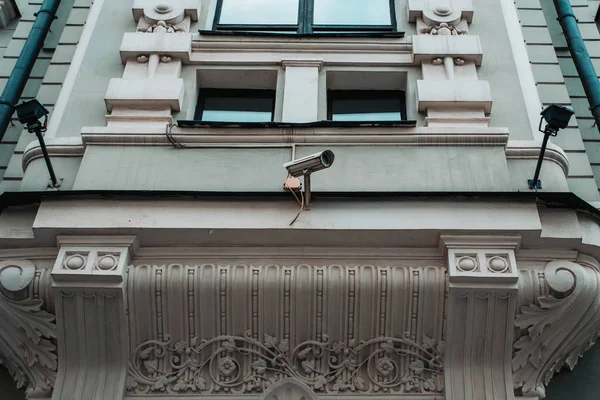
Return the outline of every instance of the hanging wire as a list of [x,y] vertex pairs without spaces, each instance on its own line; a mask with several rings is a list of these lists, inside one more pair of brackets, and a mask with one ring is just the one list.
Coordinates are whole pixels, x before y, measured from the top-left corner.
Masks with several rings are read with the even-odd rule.
[[287,181],[291,176],[289,173],[284,183],[284,185],[293,195],[296,200],[300,205],[300,209],[294,219],[290,222],[289,226],[293,225],[299,217],[302,212],[303,210],[304,212],[304,195],[302,189],[301,190],[301,201],[298,197],[295,192],[287,183]]
[[167,124],[166,127],[166,132],[165,132],[167,140],[171,143],[174,148],[185,148],[186,146],[181,143],[174,138],[171,132],[173,127],[178,126],[175,124]]

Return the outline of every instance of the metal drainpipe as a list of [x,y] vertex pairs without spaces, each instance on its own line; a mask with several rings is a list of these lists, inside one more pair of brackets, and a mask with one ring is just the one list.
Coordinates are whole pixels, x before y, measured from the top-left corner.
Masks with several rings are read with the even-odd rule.
[[14,107],[19,100],[30,75],[32,69],[36,61],[52,22],[56,18],[55,15],[61,0],[45,0],[36,15],[36,19],[29,35],[0,97],[0,141],[3,138],[12,116],[14,112]]
[[597,127],[600,131],[600,84],[597,75],[582,38],[577,24],[577,20],[574,14],[569,0],[554,0],[554,4],[557,12],[559,22],[561,26],[567,42],[568,47],[584,89]]

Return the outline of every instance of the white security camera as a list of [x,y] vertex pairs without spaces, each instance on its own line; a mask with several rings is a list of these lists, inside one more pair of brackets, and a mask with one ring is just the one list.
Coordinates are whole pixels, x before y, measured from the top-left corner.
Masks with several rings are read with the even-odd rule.
[[314,172],[330,167],[333,163],[335,158],[334,153],[330,150],[327,150],[317,153],[288,162],[283,165],[288,171],[291,176],[296,177],[309,175]]

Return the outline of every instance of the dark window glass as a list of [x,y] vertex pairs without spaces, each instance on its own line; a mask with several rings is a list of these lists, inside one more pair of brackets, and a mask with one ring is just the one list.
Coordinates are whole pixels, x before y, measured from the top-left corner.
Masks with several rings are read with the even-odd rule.
[[342,90],[338,91],[329,91],[328,96],[328,118],[333,121],[348,121],[365,122],[388,121],[398,121],[406,119],[405,100],[405,95],[404,91],[349,91]]
[[391,25],[390,0],[314,0],[314,25]]
[[199,99],[194,119],[209,122],[271,122],[273,118],[275,91],[271,90],[240,90],[218,89],[200,89]]
[[307,34],[316,33],[344,33],[391,32],[395,31],[394,0],[219,0],[215,22],[215,29],[220,30]]

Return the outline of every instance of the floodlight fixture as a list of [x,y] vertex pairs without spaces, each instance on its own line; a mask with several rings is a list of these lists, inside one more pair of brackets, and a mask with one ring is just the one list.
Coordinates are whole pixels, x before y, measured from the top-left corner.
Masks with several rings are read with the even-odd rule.
[[[527,181],[530,189],[541,189],[542,185],[539,176],[548,140],[550,136],[556,136],[559,130],[566,128],[574,112],[574,111],[566,107],[552,103],[541,112],[541,116],[539,127],[540,132],[544,133],[544,136],[541,149],[533,179]],[[546,125],[542,131],[542,125],[545,120]]]
[[37,129],[41,129],[45,125],[39,120],[44,116],[46,120],[49,112],[36,98],[31,100],[25,101],[15,107],[19,121],[25,126],[26,126],[29,132],[32,133]]
[[[51,180],[50,188],[58,188],[60,185],[56,177],[50,158],[48,154],[43,135],[42,133],[46,131],[46,126],[49,112],[36,98],[31,100],[25,101],[15,106],[15,108],[19,120],[27,129],[29,133],[35,133],[40,145],[43,155]],[[43,116],[44,122],[39,121]]]

